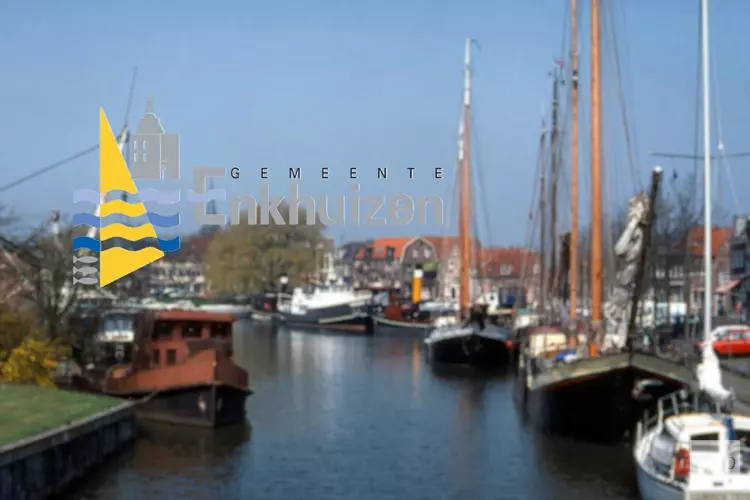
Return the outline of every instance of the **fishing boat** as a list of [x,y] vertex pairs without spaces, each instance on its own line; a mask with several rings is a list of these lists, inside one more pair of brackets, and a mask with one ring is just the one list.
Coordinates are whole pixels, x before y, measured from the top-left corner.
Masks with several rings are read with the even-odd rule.
[[370,314],[370,306],[372,299],[372,292],[365,290],[356,290],[350,286],[344,285],[312,285],[305,287],[296,287],[291,295],[280,294],[277,306],[277,316],[280,322],[289,326],[323,328],[346,331],[372,332],[372,322]]
[[470,197],[470,176],[469,135],[471,119],[471,53],[472,39],[467,39],[465,43],[463,103],[463,112],[459,127],[458,155],[459,173],[459,195],[461,202],[459,216],[459,244],[460,266],[459,309],[457,318],[439,318],[436,322],[435,327],[424,341],[430,362],[435,363],[453,363],[501,366],[510,360],[511,344],[507,330],[489,321],[487,315],[487,307],[477,304],[471,305],[470,288],[471,252]]
[[[711,329],[713,300],[711,286],[704,288],[704,333],[701,351],[701,362],[696,371],[699,392],[689,395],[686,390],[670,394],[658,400],[656,417],[649,419],[647,415],[638,427],[634,451],[639,491],[645,500],[717,499],[722,498],[733,499],[750,498],[750,417],[732,412],[734,393],[723,386],[720,362],[711,341]],[[703,90],[704,184],[705,191],[704,226],[704,270],[706,283],[711,283],[712,263],[711,166],[709,71],[708,0],[701,0],[701,23]]]

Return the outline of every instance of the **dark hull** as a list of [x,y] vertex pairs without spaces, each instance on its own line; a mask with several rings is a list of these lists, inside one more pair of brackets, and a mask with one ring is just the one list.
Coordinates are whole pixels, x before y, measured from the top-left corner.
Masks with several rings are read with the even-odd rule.
[[506,341],[489,339],[476,334],[472,334],[467,336],[442,340],[428,345],[428,355],[431,363],[446,364],[463,364],[499,367],[507,366],[510,358],[510,350]]
[[527,416],[536,427],[545,432],[564,435],[584,440],[599,441],[616,441],[628,437],[638,416],[638,409],[632,397],[634,374],[630,368],[613,370],[587,378],[569,380],[532,390],[525,390],[526,382],[525,369],[520,371],[517,383],[522,385],[516,392],[518,398],[525,403]]
[[306,314],[294,314],[278,311],[278,318],[281,323],[290,326],[313,328],[323,328],[348,331],[358,331],[372,333],[373,329],[373,324],[372,319],[366,308],[354,308],[347,304],[342,304],[329,307],[308,310]]
[[164,422],[175,424],[208,427],[216,427],[233,424],[245,421],[245,403],[250,391],[226,385],[198,385],[187,387],[179,387],[172,389],[160,391],[152,395],[136,394],[110,394],[118,397],[137,398],[143,398],[136,404],[136,413],[139,419]]

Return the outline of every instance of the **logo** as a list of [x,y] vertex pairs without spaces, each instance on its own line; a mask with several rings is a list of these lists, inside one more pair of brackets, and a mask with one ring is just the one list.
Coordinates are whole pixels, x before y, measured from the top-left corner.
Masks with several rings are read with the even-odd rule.
[[[88,202],[96,205],[95,213],[74,213],[73,226],[89,226],[87,235],[73,238],[73,280],[74,284],[106,286],[164,257],[165,253],[180,250],[180,238],[159,239],[154,227],[173,228],[180,224],[180,214],[166,215],[147,211],[144,202],[153,201],[162,204],[174,204],[180,201],[179,191],[163,192],[152,189],[145,190],[140,194],[133,179],[179,179],[179,135],[165,134],[157,116],[153,113],[153,104],[148,100],[146,111],[135,133],[130,136],[126,128],[116,139],[102,108],[99,114],[99,193],[92,190],[75,190],[73,203]],[[122,153],[127,147],[131,148],[131,165],[130,170]],[[122,191],[121,195],[110,200],[113,191]],[[128,195],[138,197],[139,201],[129,201]]]
[[[138,189],[134,180],[180,180],[180,139],[178,134],[166,134],[154,111],[152,101],[147,100],[146,110],[135,132],[130,135],[126,126],[116,139],[102,108],[99,114],[100,143],[99,190],[81,189],[74,191],[73,203],[89,203],[96,207],[94,213],[80,212],[73,215],[73,226],[89,226],[87,235],[73,238],[73,283],[104,287],[164,257],[165,253],[180,250],[180,238],[160,239],[155,228],[174,228],[180,224],[180,214],[164,215],[147,209],[145,204],[174,205],[180,202],[180,190]],[[269,167],[262,167],[256,171],[260,183],[258,195],[236,195],[228,199],[226,190],[212,188],[212,178],[226,178],[228,171],[232,180],[240,180],[241,168],[235,166],[229,169],[218,167],[202,167],[193,169],[193,189],[187,189],[186,200],[193,205],[194,222],[201,227],[211,226],[240,225],[243,213],[248,224],[273,225],[314,225],[357,224],[372,225],[425,223],[430,216],[437,225],[443,225],[443,199],[436,195],[421,196],[415,200],[407,193],[388,195],[360,194],[360,182],[350,184],[347,194],[315,196],[301,193],[297,183],[289,184],[288,196],[272,196],[268,181]],[[390,182],[404,182],[419,178],[415,166],[402,169],[402,181],[392,178]],[[389,179],[388,167],[378,168],[370,172],[370,182]],[[347,167],[344,180],[355,181],[366,176],[355,167]],[[418,173],[426,178],[442,179],[442,169],[438,167]],[[329,179],[329,167],[305,171],[323,179]],[[302,168],[288,168],[289,181],[302,179]],[[227,202],[229,213],[217,213],[216,201]],[[300,221],[300,213],[305,213],[305,221]]]

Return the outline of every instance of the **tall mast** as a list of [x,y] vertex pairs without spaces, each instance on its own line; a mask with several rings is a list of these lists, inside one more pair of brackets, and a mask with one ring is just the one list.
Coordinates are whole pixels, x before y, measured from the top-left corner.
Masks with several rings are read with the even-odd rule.
[[471,90],[470,59],[471,38],[466,38],[465,46],[463,106],[462,141],[459,148],[459,167],[460,171],[459,184],[460,211],[459,216],[460,260],[460,277],[459,314],[463,315],[467,314],[470,304],[471,241],[470,234],[470,175],[469,171],[470,165],[469,147],[470,127],[470,100]]
[[602,339],[602,226],[601,143],[601,94],[600,65],[601,61],[600,44],[600,9],[599,0],[591,0],[591,151],[591,186],[592,190],[591,253],[591,317],[594,336],[591,353],[595,354],[598,350],[598,344]]
[[711,201],[711,149],[709,74],[709,23],[708,19],[709,11],[708,0],[701,0],[701,28],[703,105],[704,173],[704,299],[704,342],[708,341],[712,325],[712,295],[711,291],[712,281],[712,224]]
[[551,163],[550,209],[551,259],[548,279],[550,284],[548,290],[552,291],[556,290],[555,284],[556,280],[556,272],[557,250],[556,246],[557,238],[557,191],[558,169],[558,118],[559,98],[558,94],[559,88],[559,76],[558,67],[556,65],[553,73],[554,78],[553,85],[552,118],[552,125],[550,141]]
[[540,184],[539,188],[540,204],[540,260],[539,307],[540,315],[545,315],[545,307],[547,287],[547,278],[546,245],[546,170],[544,164],[544,149],[546,136],[545,123],[543,118],[539,149],[539,158]]
[[571,225],[570,248],[570,309],[569,314],[571,320],[575,320],[577,313],[578,273],[578,192],[579,145],[578,74],[578,37],[577,14],[577,0],[571,0],[571,73],[572,134],[571,141],[572,145],[571,158]]

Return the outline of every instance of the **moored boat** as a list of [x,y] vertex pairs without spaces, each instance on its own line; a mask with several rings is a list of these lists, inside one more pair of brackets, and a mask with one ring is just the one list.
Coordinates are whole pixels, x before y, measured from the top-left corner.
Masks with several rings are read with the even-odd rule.
[[455,317],[438,319],[424,342],[431,363],[439,364],[444,363],[478,364],[494,366],[506,365],[510,359],[511,343],[507,330],[490,321],[487,312],[489,305],[471,304],[471,294],[472,252],[471,240],[470,193],[469,129],[471,122],[471,39],[465,40],[463,106],[461,119],[459,123],[458,146],[459,181],[458,188],[461,201],[459,216],[459,255],[460,259],[459,272],[459,300]]
[[235,316],[197,311],[184,311],[172,310],[154,313],[148,312],[139,315],[138,335],[136,353],[131,363],[112,366],[102,384],[102,392],[113,396],[139,400],[136,409],[139,418],[182,424],[213,427],[239,422],[245,420],[245,400],[250,393],[247,372],[232,361],[232,326]]
[[372,298],[372,293],[368,291],[357,291],[350,287],[341,285],[317,286],[310,287],[306,290],[301,287],[294,288],[292,295],[280,295],[280,299],[277,305],[277,314],[280,322],[290,326],[317,328],[357,332],[372,332],[372,321],[370,313],[370,305]]
[[456,313],[455,308],[445,307],[448,305],[432,301],[421,301],[421,289],[423,274],[421,266],[417,266],[413,274],[410,300],[401,300],[392,292],[388,294],[387,303],[378,314],[373,314],[372,319],[375,325],[393,332],[406,333],[425,337],[436,325],[439,318],[449,316],[454,317]]
[[476,307],[474,312],[470,317],[468,321],[461,324],[451,321],[438,321],[438,325],[424,341],[428,351],[428,358],[431,363],[451,363],[499,367],[508,364],[512,346],[507,329],[488,322],[485,312]]
[[750,417],[722,413],[712,402],[700,394],[682,391],[665,396],[657,401],[657,414],[639,423],[634,451],[638,486],[643,500],[667,500],[708,499],[735,499],[750,498]]
[[[703,340],[701,348],[701,362],[696,369],[699,392],[691,398],[684,392],[673,393],[658,400],[655,422],[647,420],[639,424],[634,451],[639,490],[644,500],[711,499],[750,499],[750,417],[732,412],[734,404],[734,391],[723,386],[721,365],[713,346],[712,327],[713,287],[705,286],[703,301]],[[713,255],[711,205],[711,156],[709,70],[708,0],[701,0],[701,30],[702,50],[701,63],[703,82],[703,117],[705,196],[703,249],[705,282],[712,283]]]
[[268,291],[254,297],[252,301],[252,309],[251,316],[254,321],[267,323],[275,320],[278,314],[277,312],[278,292]]

